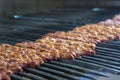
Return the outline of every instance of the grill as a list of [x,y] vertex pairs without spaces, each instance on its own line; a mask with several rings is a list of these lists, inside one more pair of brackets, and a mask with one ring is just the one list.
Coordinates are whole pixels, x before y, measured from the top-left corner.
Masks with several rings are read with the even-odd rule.
[[[35,69],[29,68],[24,68],[24,72],[18,72],[18,73],[14,75],[10,75],[10,76],[12,79],[13,80],[118,80],[120,73],[120,41],[109,41],[106,43],[102,43],[97,45],[96,49],[97,55],[89,56],[84,56],[81,58],[77,58],[73,60],[66,60],[62,59],[55,61],[50,61],[47,63],[42,64],[41,66]],[[1,19],[0,22],[1,22],[0,25],[1,26],[0,33],[1,34],[0,39],[0,43],[9,43],[14,45],[17,42],[30,41],[28,40],[32,41],[39,38],[45,34],[50,33],[48,32],[63,31],[67,31],[72,29],[76,26],[78,25],[82,25],[88,23],[95,23],[102,20],[113,17],[113,15],[119,13],[119,11],[117,10],[103,10],[96,12],[89,10],[71,10],[67,9],[69,10],[52,11],[52,12],[37,14],[34,17],[33,15],[21,16],[19,18],[15,19],[11,18],[12,19]],[[87,12],[86,14],[82,14],[81,11]],[[71,16],[73,17],[69,18],[67,18]],[[103,14],[102,16],[101,18],[101,14]],[[45,16],[44,18],[41,16]],[[59,19],[58,17],[59,14]]]

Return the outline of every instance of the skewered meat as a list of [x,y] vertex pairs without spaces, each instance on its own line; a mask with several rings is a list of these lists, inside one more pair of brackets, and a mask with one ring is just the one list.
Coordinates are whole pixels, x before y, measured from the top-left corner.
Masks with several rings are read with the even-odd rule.
[[[107,27],[103,25],[86,25],[86,27],[82,26],[85,27],[83,29],[79,28],[75,28],[74,30],[64,33],[66,32],[62,32],[50,33],[44,36],[43,37],[43,38],[47,37],[60,38],[67,40],[73,40],[77,41],[86,42],[97,43],[103,41],[101,42],[105,42],[109,39],[114,39],[112,40],[116,39],[117,36],[115,35],[119,33],[118,32],[117,29],[112,29],[111,27]],[[90,30],[91,29],[93,30]],[[103,32],[104,31],[106,32]]]
[[[84,52],[81,52],[85,50],[83,48],[88,48],[92,50],[95,49],[95,44],[92,43],[84,43],[84,42],[80,42],[80,41],[64,40],[64,39],[59,39],[59,38],[51,38],[51,37],[48,37],[43,39],[52,40],[52,42],[56,43],[54,45],[55,45],[55,49],[57,46],[56,45],[58,45],[61,48],[61,46],[64,46],[64,48],[67,48],[68,50],[70,50],[70,51],[74,51],[75,53],[78,53],[78,52],[82,54],[83,53],[84,54]],[[39,40],[36,40],[37,43]],[[89,50],[87,52],[89,52]],[[62,45],[60,46],[60,45]],[[94,52],[93,53],[94,53]]]
[[6,74],[7,70],[8,69],[4,69],[6,68],[0,66],[0,80],[10,80],[10,77]]
[[84,55],[91,55],[95,54],[95,48],[97,43],[101,42],[105,42],[109,40],[111,40],[120,39],[120,15],[118,15],[113,18],[114,19],[109,19],[105,21],[101,22],[97,24],[89,24],[81,27],[77,27],[72,30],[67,32],[59,31],[58,31],[54,33],[50,33],[42,37],[42,39],[37,39],[36,41],[32,42],[26,42],[18,43],[14,46],[7,44],[0,44],[0,80],[10,80],[8,74],[13,74],[17,72],[22,71],[24,67],[33,67],[31,68],[37,67],[43,63],[48,61],[49,60],[56,60],[60,58],[69,59],[73,59],[76,57],[80,57]]
[[[37,56],[35,50],[22,48],[14,46],[8,46],[10,47],[5,50],[0,51],[0,59],[1,59],[0,63],[0,67],[4,67],[4,74],[7,74],[5,75],[10,74],[11,74],[15,73],[19,71],[23,71],[23,69],[22,68],[27,66],[28,67],[35,67],[39,66],[42,62],[42,61],[41,57]],[[1,75],[2,75],[2,71],[0,74]],[[3,43],[2,47],[4,45]]]
[[120,21],[116,20],[108,19],[106,21],[102,21],[97,24],[103,24],[107,26],[114,27],[119,27],[120,29]]
[[[36,54],[40,56],[41,56],[42,59],[46,62],[48,60],[53,60],[58,58],[59,57],[58,52],[59,51],[55,50],[53,45],[47,44],[44,42],[38,43],[28,42],[24,42],[22,43],[17,43],[16,46],[25,48],[34,49],[37,53]],[[42,39],[42,41],[43,41],[43,40]],[[52,52],[51,53],[51,51],[52,51]]]
[[116,15],[113,17],[114,22],[115,21],[120,21],[120,14]]

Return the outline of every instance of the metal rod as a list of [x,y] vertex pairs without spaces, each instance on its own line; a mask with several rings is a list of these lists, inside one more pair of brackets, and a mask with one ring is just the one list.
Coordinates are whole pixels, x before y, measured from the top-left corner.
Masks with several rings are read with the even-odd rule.
[[85,68],[82,67],[69,64],[59,62],[55,61],[50,62],[53,64],[46,63],[42,65],[45,66],[47,66],[52,68],[53,67],[55,66],[53,65],[57,65],[61,66],[75,70],[86,72],[90,73],[101,76],[108,77],[108,75],[104,74],[102,74],[102,73],[91,69]]
[[44,78],[36,75],[24,72],[19,72],[16,74],[23,76],[24,76],[31,79],[36,80],[48,80]]
[[[46,78],[49,79],[55,80],[58,79],[58,76],[55,75],[45,71],[36,70],[36,69],[27,68],[24,70],[30,73],[34,73],[33,74],[41,76]],[[69,78],[75,79],[77,78],[71,77]]]
[[102,59],[94,57],[93,59],[93,57],[85,56],[83,58],[92,60],[101,62],[106,64],[117,65],[115,66],[120,66],[120,63],[118,62],[117,62],[110,60]]
[[109,67],[119,70],[120,70],[120,67],[118,66],[113,65],[105,63],[103,63],[99,61],[96,62],[96,61],[88,59],[82,58],[81,59],[77,58],[77,59],[85,61],[90,62],[97,64],[98,64]]
[[[49,72],[53,72],[51,73],[55,72],[55,74],[59,74],[59,75],[64,74],[62,72],[61,74],[59,72],[63,71],[65,75],[66,72],[67,74],[68,72],[68,75],[72,77],[76,77],[72,75],[72,74],[82,76],[86,78],[93,79],[94,80],[98,80],[95,78],[85,74],[71,69],[58,66],[54,65],[54,67],[56,70],[44,67],[41,67],[38,69],[48,71]],[[58,71],[59,70],[61,71]],[[56,73],[56,71],[57,71],[57,72]],[[69,74],[70,74],[71,75],[69,75]],[[78,78],[76,78],[76,79],[77,79]]]

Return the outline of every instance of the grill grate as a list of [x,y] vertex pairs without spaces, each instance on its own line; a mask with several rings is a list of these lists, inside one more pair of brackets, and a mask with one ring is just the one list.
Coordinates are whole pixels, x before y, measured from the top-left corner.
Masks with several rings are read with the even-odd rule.
[[120,51],[116,49],[105,48],[107,47],[104,45],[107,45],[113,43],[115,44],[113,45],[118,45],[112,41],[102,45],[103,44],[100,44],[104,47],[96,47],[97,55],[89,56],[83,56],[83,58],[77,58],[74,60],[67,60],[61,59],[57,61],[51,61],[47,63],[42,64],[41,66],[35,69],[29,68],[24,68],[25,72],[20,72],[16,75],[12,75],[11,77],[15,79],[13,80],[25,80],[25,78],[28,78],[34,80],[65,80],[98,80],[99,77],[103,77],[107,78],[111,77],[107,74],[109,73],[116,74],[114,75],[119,75],[120,73],[120,57],[118,56]]
[[35,69],[29,68],[25,68],[24,70],[26,71],[22,72],[19,72],[19,73],[15,75],[11,75],[11,78],[14,80],[46,80],[98,80],[99,77],[109,78],[111,76],[107,73],[113,73],[111,74],[119,75],[120,73],[120,51],[117,49],[113,48],[109,48],[109,45],[113,45],[118,46],[119,42],[115,43],[115,41],[111,41],[111,42],[104,43],[99,46],[96,48],[97,54],[92,56],[83,56],[83,58],[77,58],[74,60],[67,60],[61,59],[57,61],[51,61],[47,63],[42,64],[41,66]]
[[[98,47],[97,45],[96,50],[97,54],[92,56],[83,56],[83,58],[77,58],[73,60],[67,60],[61,59],[57,61],[51,61],[47,63],[42,64],[41,66],[35,69],[29,68],[24,68],[24,72],[18,72],[18,73],[14,75],[10,75],[10,76],[12,79],[13,80],[105,80],[110,80],[111,76],[115,75],[117,78],[120,74],[120,41],[109,41],[106,43],[98,44]],[[10,21],[11,20],[0,20],[1,24],[5,27],[1,31],[2,36],[0,36],[0,43],[7,43],[14,44],[17,42],[30,41],[28,40],[32,41],[36,39],[41,37],[43,35],[50,32],[54,32],[59,30],[64,31],[70,30],[75,26],[84,24],[89,22],[88,19],[93,23],[92,21],[98,20],[99,21],[101,20],[101,16],[101,12],[88,12],[90,13],[83,16],[87,16],[84,19],[80,17],[76,17],[78,15],[80,15],[81,11],[80,10],[77,14],[76,11],[74,15],[72,12],[73,19],[69,22],[69,21],[65,23],[63,19],[62,24],[60,20],[54,21],[56,18],[54,17],[55,19],[47,19],[43,20],[43,22],[51,23],[52,24],[43,25],[43,23],[39,23],[39,21],[42,21],[41,19],[41,18],[36,20],[36,18],[31,18],[27,16],[24,19],[24,17],[18,20],[16,19],[15,21],[14,19]],[[111,16],[113,16],[113,14],[109,13],[112,11],[103,11],[104,13],[103,17],[102,18],[103,19],[109,18]],[[65,16],[67,16],[69,11],[64,13],[64,11],[60,13],[63,16],[67,19],[69,19]],[[116,14],[117,14],[118,10],[113,13]],[[117,79],[119,78],[115,79],[113,80],[119,80]],[[11,30],[8,30],[9,27]],[[5,31],[6,29],[9,31]],[[107,15],[104,15],[106,14],[107,12]],[[99,78],[103,77],[102,78],[102,79]],[[46,16],[47,17],[50,15]],[[87,17],[90,16],[92,17]],[[108,17],[105,16],[110,16]]]

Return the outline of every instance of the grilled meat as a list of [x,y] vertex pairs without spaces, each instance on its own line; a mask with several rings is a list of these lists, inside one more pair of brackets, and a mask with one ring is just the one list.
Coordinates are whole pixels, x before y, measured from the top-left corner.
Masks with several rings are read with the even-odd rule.
[[43,39],[37,39],[36,41],[32,42],[26,42],[18,43],[14,46],[7,44],[0,44],[0,80],[10,80],[10,77],[7,75],[9,74],[13,74],[20,71],[23,71],[23,68],[27,67],[31,67],[34,68],[39,66],[43,63],[48,61],[49,60],[56,60],[60,58],[69,59],[73,59],[76,57],[80,57],[84,55],[91,55],[95,54],[95,48],[97,43],[104,42],[111,40],[120,39],[120,15],[116,15],[113,19],[109,19],[96,24],[91,24],[85,25],[81,27],[77,27],[72,30],[67,32],[59,31],[58,31],[54,33],[49,33],[46,35],[41,38]]

